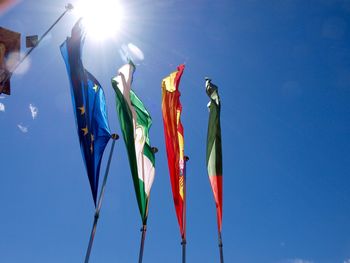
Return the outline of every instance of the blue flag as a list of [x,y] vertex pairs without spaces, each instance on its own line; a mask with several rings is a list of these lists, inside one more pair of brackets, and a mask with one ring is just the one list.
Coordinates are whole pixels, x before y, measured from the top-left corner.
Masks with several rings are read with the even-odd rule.
[[99,178],[100,166],[104,150],[111,136],[108,122],[104,92],[101,86],[94,76],[85,69],[82,63],[81,55],[85,37],[85,33],[81,24],[81,19],[74,26],[71,33],[71,37],[67,37],[66,41],[60,46],[61,53],[65,62],[70,83],[73,107],[76,119],[77,130],[80,142],[80,145],[88,176],[95,206],[96,204]]

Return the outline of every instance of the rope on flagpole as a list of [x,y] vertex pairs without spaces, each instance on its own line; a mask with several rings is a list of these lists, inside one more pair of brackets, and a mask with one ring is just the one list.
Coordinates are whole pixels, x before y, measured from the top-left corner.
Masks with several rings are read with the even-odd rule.
[[96,231],[98,221],[104,195],[106,185],[109,172],[110,165],[113,153],[115,142],[115,141],[119,139],[119,136],[116,134],[112,134],[112,140],[113,140],[109,156],[103,181],[101,188],[97,206],[95,212],[93,225],[87,250],[84,263],[88,263],[89,261],[90,255]]
[[[38,42],[26,52],[24,56],[16,63],[10,71],[8,75],[6,76],[2,82],[3,84],[7,82],[15,71],[24,61],[30,54],[40,43],[45,37],[52,29],[63,17],[67,12],[72,10],[74,8],[72,4],[71,5],[70,3],[65,6],[65,10],[58,18],[49,28],[38,40]],[[0,94],[2,91],[3,90],[0,90]]]

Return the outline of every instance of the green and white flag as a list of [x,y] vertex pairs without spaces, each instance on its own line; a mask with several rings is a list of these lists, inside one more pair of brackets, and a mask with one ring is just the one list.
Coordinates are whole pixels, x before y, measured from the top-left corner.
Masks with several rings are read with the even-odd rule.
[[155,172],[155,156],[150,145],[149,136],[149,130],[152,124],[152,120],[148,112],[142,102],[132,90],[131,86],[135,70],[135,66],[130,60],[130,63],[126,64],[119,69],[117,76],[112,79],[112,85],[116,95],[116,106],[119,118],[121,128],[128,155],[131,172],[138,204],[143,224],[146,225],[148,213],[148,205],[151,187],[154,180]]
[[206,157],[207,169],[211,186],[213,191],[214,196],[217,210],[217,215],[218,229],[221,234],[222,227],[222,203],[223,187],[222,154],[221,127],[220,123],[220,119],[221,105],[220,98],[218,92],[218,87],[212,83],[210,79],[206,78],[206,92],[210,99],[208,106],[209,110],[209,118],[207,138],[207,146]]

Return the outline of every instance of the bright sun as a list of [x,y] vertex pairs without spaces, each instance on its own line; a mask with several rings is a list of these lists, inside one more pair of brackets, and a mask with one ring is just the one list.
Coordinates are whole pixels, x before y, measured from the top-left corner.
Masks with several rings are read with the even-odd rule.
[[75,7],[76,12],[79,17],[83,17],[83,21],[82,21],[88,35],[98,41],[102,41],[110,37],[115,36],[120,29],[123,13],[122,7],[118,0],[82,0]]

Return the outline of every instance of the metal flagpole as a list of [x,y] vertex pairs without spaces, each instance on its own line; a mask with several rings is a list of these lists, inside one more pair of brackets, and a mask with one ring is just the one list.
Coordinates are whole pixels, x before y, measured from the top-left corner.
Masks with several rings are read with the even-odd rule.
[[142,231],[141,242],[139,256],[139,263],[142,263],[143,255],[144,248],[144,244],[146,233],[146,224],[142,226],[141,231]]
[[98,221],[101,208],[107,180],[108,175],[111,161],[113,153],[115,142],[119,137],[116,133],[112,135],[112,140],[113,140],[106,169],[103,181],[101,188],[97,206],[95,212],[93,225],[87,250],[84,263],[88,263],[92,247]]
[[187,156],[184,157],[185,162],[184,173],[184,193],[184,197],[183,216],[183,224],[184,234],[182,237],[181,246],[182,244],[182,263],[185,263],[186,261],[186,242],[187,244],[186,237],[186,203],[187,199],[186,190],[187,186],[186,173],[187,175],[186,169],[187,165],[187,161],[189,161],[189,157]]
[[[147,216],[146,219],[141,229],[142,234],[141,237],[141,241],[139,255],[139,263],[142,263],[143,258],[144,244],[146,235],[147,225]],[[158,148],[154,147],[152,147],[152,151],[154,154],[158,152]],[[149,200],[150,196],[148,199],[146,210],[147,215],[148,213],[148,208]]]
[[183,236],[182,239],[182,243],[181,241],[182,249],[182,263],[185,263],[186,261],[186,240]]
[[221,233],[220,231],[218,232],[219,242],[220,258],[220,263],[224,263],[223,252],[223,245]]
[[30,54],[40,43],[45,37],[52,29],[63,17],[67,12],[72,10],[73,9],[73,5],[69,3],[65,6],[65,10],[59,17],[50,27],[38,40],[38,42],[26,52],[24,56],[15,64],[9,73],[2,82],[2,83],[6,83],[11,77],[14,72],[24,61]]

